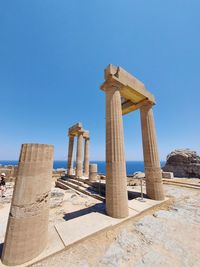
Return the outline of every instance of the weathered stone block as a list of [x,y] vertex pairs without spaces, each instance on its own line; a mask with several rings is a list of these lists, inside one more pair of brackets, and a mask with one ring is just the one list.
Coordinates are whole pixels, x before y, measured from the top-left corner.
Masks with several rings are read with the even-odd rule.
[[170,179],[174,178],[173,172],[162,172],[162,178]]

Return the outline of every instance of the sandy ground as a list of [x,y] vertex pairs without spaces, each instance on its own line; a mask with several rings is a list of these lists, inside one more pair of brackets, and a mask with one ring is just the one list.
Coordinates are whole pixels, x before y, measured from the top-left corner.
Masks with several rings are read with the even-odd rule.
[[[170,207],[166,206],[163,210],[155,210],[139,217],[135,220],[129,221],[108,232],[99,234],[73,247],[32,266],[37,267],[51,266],[62,267],[112,267],[123,266],[140,267],[147,266],[158,267],[162,266],[183,267],[200,266],[198,257],[200,253],[200,191],[186,188],[181,188],[174,186],[164,185],[166,194],[174,199]],[[66,191],[59,189],[53,189],[51,199],[50,224],[68,219],[73,218],[75,211],[81,210],[80,215],[84,213],[89,208],[98,203],[98,201],[85,195],[79,195],[70,190]],[[5,231],[7,216],[10,204],[4,199],[4,203],[0,203],[0,242],[2,242]],[[11,194],[12,189],[8,189],[6,194]]]

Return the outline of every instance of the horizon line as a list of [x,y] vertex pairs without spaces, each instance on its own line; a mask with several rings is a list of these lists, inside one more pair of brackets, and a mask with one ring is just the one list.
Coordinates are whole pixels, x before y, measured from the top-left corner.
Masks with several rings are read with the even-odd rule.
[[[0,163],[2,161],[19,161],[19,159],[0,159]],[[140,159],[134,160],[132,160],[128,159],[130,160],[125,160],[125,162],[130,162],[135,161],[138,162],[136,161],[140,162],[144,162],[144,160],[138,160]],[[93,161],[106,162],[106,160],[96,160],[93,159],[89,161]],[[63,161],[67,162],[67,160],[54,159],[53,161],[60,161],[65,162]],[[161,159],[159,160],[161,161],[165,161],[167,160]],[[76,160],[73,161],[76,162]]]

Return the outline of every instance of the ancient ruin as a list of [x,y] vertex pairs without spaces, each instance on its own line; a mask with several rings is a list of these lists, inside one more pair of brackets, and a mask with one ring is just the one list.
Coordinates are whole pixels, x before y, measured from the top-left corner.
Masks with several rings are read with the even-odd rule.
[[124,150],[124,139],[122,115],[126,114],[139,108],[141,112],[141,123],[142,131],[143,149],[146,180],[146,188],[147,194],[151,199],[158,200],[163,200],[164,196],[161,171],[156,139],[156,135],[152,107],[155,103],[154,96],[146,90],[144,84],[120,67],[116,67],[110,64],[105,70],[105,82],[101,85],[101,89],[106,92],[106,208],[107,214],[113,217],[119,218],[128,217],[128,201],[126,183],[126,170]]
[[73,169],[73,155],[74,143],[74,139],[77,135],[77,142],[76,161],[76,174],[75,172],[76,177],[82,177],[83,175],[83,148],[82,150],[83,143],[83,139],[85,140],[84,147],[84,176],[88,176],[89,174],[89,140],[90,140],[88,131],[84,130],[81,123],[77,123],[68,129],[69,142],[68,151],[68,175],[72,175],[74,174]]
[[[110,65],[105,69],[105,81],[101,87],[106,94],[106,181],[101,181],[98,175],[97,164],[89,164],[89,132],[84,129],[81,123],[77,123],[68,129],[69,144],[68,147],[68,159],[67,174],[63,179],[59,178],[56,184],[65,189],[74,189],[73,193],[80,192],[101,202],[104,211],[104,206],[103,202],[106,201],[106,212],[108,216],[100,212],[93,212],[93,208],[85,208],[83,212],[88,212],[87,216],[82,216],[81,224],[76,217],[77,211],[65,215],[67,219],[71,217],[71,222],[67,220],[61,226],[55,225],[56,230],[55,235],[59,235],[59,240],[61,243],[61,249],[76,241],[86,236],[95,233],[120,221],[112,218],[118,218],[122,220],[130,215],[130,217],[141,212],[134,210],[138,203],[136,199],[128,201],[128,192],[129,194],[129,199],[133,192],[127,191],[127,184],[124,142],[123,121],[122,116],[137,109],[140,109],[145,170],[146,184],[146,190],[148,197],[154,200],[164,200],[162,180],[162,175],[158,153],[155,128],[152,107],[155,103],[154,96],[146,90],[144,86],[141,82],[121,68]],[[42,252],[47,244],[48,234],[49,208],[49,198],[51,187],[51,183],[53,164],[53,146],[40,144],[24,144],[21,149],[16,182],[10,211],[2,257],[3,264],[12,265],[22,264],[35,258]],[[75,137],[77,137],[76,158],[76,168],[74,173],[73,162],[73,154]],[[142,211],[156,204],[153,201],[145,199],[150,203],[147,205],[143,204]],[[66,239],[66,232],[68,236],[68,231],[73,233],[73,237],[72,241]],[[81,231],[74,236],[73,230],[75,225],[77,225],[77,231]],[[100,209],[100,203],[96,203],[96,207]],[[83,138],[84,140],[84,152],[83,149]],[[102,194],[106,194],[106,199]],[[87,226],[91,224],[91,229]],[[80,226],[85,226],[82,230]]]
[[89,167],[89,181],[91,181],[92,182],[97,180],[98,171],[97,166],[97,164],[90,164]]
[[49,204],[49,194],[51,189],[51,185],[53,162],[53,145],[37,144],[22,144],[19,161],[18,172],[8,221],[6,234],[2,256],[2,262],[7,265],[18,265],[27,262],[40,254],[46,246],[48,234]]

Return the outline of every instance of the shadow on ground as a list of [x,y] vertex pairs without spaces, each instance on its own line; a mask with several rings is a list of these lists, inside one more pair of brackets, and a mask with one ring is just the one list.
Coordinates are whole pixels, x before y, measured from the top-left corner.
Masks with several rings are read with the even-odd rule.
[[90,207],[86,208],[76,211],[68,213],[66,213],[63,217],[63,219],[67,221],[68,220],[70,220],[78,217],[83,216],[90,213],[94,212],[98,212],[104,214],[105,214],[105,204],[103,203],[98,203]]
[[[128,191],[128,199],[131,200],[139,197],[140,198],[141,197],[141,193],[139,192],[132,191]],[[144,199],[145,198],[148,198],[146,194],[143,194]]]
[[[99,213],[106,214],[106,212],[105,203],[98,203],[94,205],[87,208],[82,209],[80,210],[67,213],[63,216],[63,219],[67,221],[75,218],[80,217],[93,212],[97,212]],[[129,190],[128,195],[128,199],[131,200],[136,198],[140,198],[141,197],[141,193],[135,192],[130,192]],[[145,198],[148,198],[146,194],[143,194],[144,199]]]
[[[105,184],[94,183],[93,186],[90,187],[85,190],[94,194],[99,194],[101,196],[105,197],[106,192],[106,188]],[[128,195],[128,199],[131,200],[136,198],[141,197],[141,192],[133,191],[127,191]],[[147,195],[143,193],[143,197],[146,198],[148,198]],[[99,186],[100,184],[101,186],[101,187]]]

